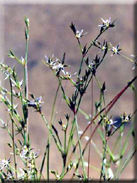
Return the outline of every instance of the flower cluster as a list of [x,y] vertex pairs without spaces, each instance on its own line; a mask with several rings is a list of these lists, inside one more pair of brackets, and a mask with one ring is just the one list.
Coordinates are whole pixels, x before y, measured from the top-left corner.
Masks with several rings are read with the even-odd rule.
[[20,151],[19,156],[20,154],[21,159],[25,162],[27,162],[27,167],[26,167],[23,169],[20,168],[20,172],[21,172],[18,176],[18,178],[22,180],[29,179],[35,179],[36,174],[37,170],[35,163],[36,157],[37,159],[39,154],[38,152],[34,152],[32,148],[30,148],[25,145],[24,145]]

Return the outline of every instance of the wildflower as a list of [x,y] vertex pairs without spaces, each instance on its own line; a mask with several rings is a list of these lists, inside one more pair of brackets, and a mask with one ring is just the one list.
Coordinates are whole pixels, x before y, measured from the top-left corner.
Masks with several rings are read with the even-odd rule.
[[19,175],[18,173],[18,178],[19,180],[23,180],[27,179],[28,176],[26,171],[24,169],[20,168],[19,169],[21,173]]
[[88,165],[88,162],[85,161],[84,164],[85,167],[88,167],[89,163]]
[[39,155],[39,154],[38,150],[36,153],[33,151],[32,150],[29,154],[29,158],[28,158],[31,162],[31,160],[35,160]]
[[97,40],[97,44],[94,45],[97,46],[101,51],[105,51],[105,53],[107,53],[108,47],[108,43],[104,40],[103,44],[102,44],[98,41]]
[[123,114],[121,118],[123,123],[124,122],[130,122],[132,117],[131,114],[127,115],[124,113]]
[[88,141],[89,139],[89,137],[87,136],[85,136],[85,140]]
[[76,32],[76,36],[77,38],[81,38],[83,35],[83,29],[80,31],[77,30]]
[[29,100],[27,101],[28,107],[32,107],[38,111],[36,112],[40,112],[41,111],[41,107],[40,104],[44,103],[42,100],[42,96],[39,97],[35,99],[34,97],[34,100],[30,101]]
[[111,16],[110,18],[105,20],[102,18],[101,19],[103,22],[103,24],[97,26],[101,27],[101,30],[100,31],[102,32],[106,29],[110,27],[114,27],[115,26],[114,23],[115,22],[114,20],[111,24]]
[[60,72],[62,72],[64,76],[71,77],[68,72],[65,72],[64,68],[69,66],[67,65],[65,65],[64,62],[65,57],[65,53],[64,53],[62,61],[61,61],[57,58],[53,57],[55,56],[53,54],[51,58],[49,58],[46,56],[45,55],[46,61],[46,65],[49,66],[52,71],[55,72],[56,76],[60,76]]
[[24,144],[23,148],[20,153],[20,157],[24,159],[27,159],[29,154],[29,150],[27,146],[25,145]]
[[120,55],[120,53],[119,53],[122,49],[119,48],[119,46],[118,44],[115,48],[114,45],[111,50],[113,53],[112,55],[116,54]]
[[46,65],[50,67],[51,68],[57,63],[59,59],[54,57],[54,55],[53,55],[50,57],[48,58],[45,54],[46,64]]
[[83,134],[83,131],[78,131],[78,134],[81,135]]
[[9,160],[11,159],[5,160],[7,159],[4,159],[0,161],[0,170],[5,169],[3,168],[8,168],[11,161]]
[[59,69],[63,70],[64,68],[62,64],[60,63],[56,65],[53,65],[52,69],[55,70],[59,70]]
[[111,134],[114,127],[114,122],[112,118],[108,119],[107,117],[104,117],[103,120],[105,123],[105,127],[106,135],[109,137]]
[[28,163],[28,168],[31,173],[35,168],[35,164],[34,161],[32,161]]
[[78,38],[79,39],[80,38],[87,34],[87,32],[83,33],[83,28],[81,31],[77,30],[75,25],[72,23],[71,23],[70,27],[75,35],[77,39]]
[[78,39],[82,37],[87,34],[87,32],[83,33],[83,29],[80,31],[77,30],[76,33],[76,38],[78,38]]

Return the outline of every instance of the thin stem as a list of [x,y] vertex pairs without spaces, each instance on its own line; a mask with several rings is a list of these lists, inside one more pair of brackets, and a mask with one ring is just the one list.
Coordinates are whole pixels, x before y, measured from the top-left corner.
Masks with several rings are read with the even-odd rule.
[[50,127],[53,123],[53,119],[55,108],[55,106],[57,99],[60,87],[60,83],[59,82],[56,92],[55,97],[53,103],[51,115],[50,120]]
[[[53,103],[51,115],[50,120],[50,128],[52,126],[53,122],[53,118],[55,109],[55,105],[56,103],[59,90],[60,86],[60,84],[59,82],[56,92],[55,97]],[[48,133],[48,138],[47,145],[48,143],[47,156],[47,179],[49,182],[49,168],[50,156],[49,158],[50,154],[50,133]]]
[[15,174],[16,180],[17,178],[17,166],[16,157],[15,144],[15,140],[14,127],[13,112],[13,106],[14,108],[13,103],[13,91],[11,78],[9,77],[10,84],[11,94],[11,112],[12,126],[12,142],[13,152],[14,160]]
[[105,179],[105,167],[106,161],[105,163],[106,158],[106,154],[107,144],[107,140],[105,140],[104,144],[104,148],[102,161],[102,165],[100,175],[100,180],[101,180],[103,176]]
[[84,58],[88,52],[93,45],[94,45],[97,40],[108,28],[105,29],[101,32],[100,32],[96,38],[92,41],[91,42],[87,50],[86,51],[85,56],[84,54]]
[[[28,70],[27,66],[28,60],[28,53],[29,37],[29,23],[26,21],[30,21],[26,18],[25,19],[26,26],[25,35],[26,40],[25,51],[25,55],[24,70],[24,91],[25,99],[27,102],[28,98]],[[24,108],[25,112],[25,117],[24,121],[25,119],[26,128],[25,143],[27,143],[28,139],[27,141],[29,134],[29,130],[28,115],[28,107],[26,103],[24,107],[25,109]]]
[[47,154],[47,181],[49,181],[49,161],[50,149],[49,151],[50,147],[50,138],[48,138],[47,145],[48,145]]
[[87,177],[85,169],[83,156],[82,151],[81,142],[79,137],[78,128],[77,116],[75,116],[76,129],[77,133],[78,141],[79,145],[80,157],[82,164],[83,172],[85,180],[86,178],[87,180]]
[[[91,87],[91,116],[93,116],[93,96],[94,98],[93,91],[93,80],[92,78]],[[90,172],[90,161],[91,157],[90,159],[91,153],[91,144],[89,144],[88,158],[88,178],[89,180]],[[92,125],[90,128],[90,135],[92,131]]]

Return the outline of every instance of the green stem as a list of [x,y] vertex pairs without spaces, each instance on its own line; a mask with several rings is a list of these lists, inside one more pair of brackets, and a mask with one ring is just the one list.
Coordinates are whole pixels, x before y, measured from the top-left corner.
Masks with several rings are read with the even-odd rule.
[[85,56],[84,54],[84,58],[88,52],[93,45],[94,45],[97,40],[108,28],[107,27],[104,31],[100,32],[96,38],[92,41],[91,42],[87,50],[86,51]]
[[48,145],[47,154],[47,181],[49,181],[49,161],[50,149],[49,151],[50,147],[50,138],[48,138],[47,145]]
[[14,160],[15,174],[16,180],[17,178],[17,166],[16,157],[15,144],[15,140],[14,127],[13,112],[13,106],[14,108],[13,103],[13,91],[11,78],[9,77],[10,84],[11,94],[11,112],[12,126],[12,142],[13,150]]
[[[23,67],[24,65],[24,91],[25,99],[27,102],[28,98],[28,70],[27,66],[28,60],[28,53],[29,37],[29,28],[30,27],[26,26],[25,35],[26,39],[25,54],[25,61]],[[24,118],[26,126],[25,140],[25,144],[26,144],[28,140],[27,139],[29,135],[29,130],[28,115],[28,108],[27,104],[25,104],[24,108],[25,116],[24,114],[25,120]]]
[[74,117],[75,119],[76,128],[78,140],[79,145],[80,157],[82,164],[83,172],[85,180],[86,178],[87,180],[87,177],[85,169],[83,156],[81,144],[81,141],[80,140],[78,130],[79,132],[78,127],[77,116]]
[[50,125],[54,124],[53,123],[53,119],[55,108],[55,106],[57,99],[60,87],[60,83],[59,83],[56,91],[55,98],[54,98],[52,110],[50,120]]
[[106,172],[105,174],[105,165],[106,155],[107,143],[107,139],[104,143],[104,148],[102,161],[102,165],[100,175],[100,181],[102,178],[103,175],[105,177]]
[[[56,92],[55,97],[53,103],[52,112],[51,113],[50,124],[50,128],[53,123],[53,118],[55,109],[55,105],[56,103],[59,90],[60,86],[60,84],[59,82]],[[48,143],[47,156],[47,179],[49,182],[49,163],[50,159],[49,161],[50,157],[49,158],[50,154],[50,133],[48,136],[48,140],[47,145]]]

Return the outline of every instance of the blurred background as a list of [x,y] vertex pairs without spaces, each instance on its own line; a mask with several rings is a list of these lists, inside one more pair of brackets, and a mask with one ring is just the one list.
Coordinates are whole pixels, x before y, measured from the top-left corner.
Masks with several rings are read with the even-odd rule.
[[[50,117],[51,109],[58,84],[57,80],[49,68],[44,65],[42,62],[46,54],[49,58],[53,53],[57,58],[61,59],[64,52],[66,52],[66,63],[72,67],[68,70],[72,73],[76,73],[80,60],[79,48],[73,33],[70,28],[69,25],[73,22],[78,30],[84,29],[84,31],[89,33],[81,39],[83,45],[93,40],[99,32],[99,28],[98,25],[102,24],[101,17],[105,20],[111,17],[112,21],[116,19],[115,28],[109,30],[101,37],[100,41],[105,40],[112,43],[115,46],[119,44],[122,49],[122,54],[131,57],[130,55],[134,53],[134,5],[114,4],[82,5],[44,4],[38,5],[40,4],[4,4],[2,18],[3,21],[1,29],[3,37],[2,49],[4,54],[3,58],[5,63],[11,66],[16,65],[16,69],[20,79],[21,80],[23,76],[23,71],[20,65],[8,57],[9,50],[12,50],[19,58],[25,56],[24,17],[27,16],[30,20],[30,35],[28,60],[29,86],[29,92],[34,93],[36,97],[43,96],[43,112],[49,121]],[[132,65],[129,61],[116,55],[112,56],[110,52],[98,70],[97,74],[101,83],[105,82],[107,90],[106,93],[106,104],[113,99],[116,94],[122,90],[129,80],[131,80],[133,76]],[[35,113],[33,109],[29,109],[29,126],[32,145],[36,150],[40,150],[40,155],[44,155],[43,154],[47,140],[47,130],[39,115]],[[134,109],[134,98],[133,93],[129,88],[112,109],[110,113],[116,116],[121,115],[124,111],[128,114],[133,113]],[[55,123],[58,123],[58,120],[63,119],[65,113],[72,114],[61,97],[61,93],[60,91],[56,107],[56,112]],[[91,114],[91,87],[89,89],[84,97],[81,107],[87,114]],[[60,158],[53,144],[50,157],[52,161],[50,169],[58,169],[60,172],[58,165]],[[1,138],[1,150],[2,157],[9,155],[9,150],[4,144],[9,137],[0,128]],[[134,165],[132,160],[123,173],[121,179],[134,179]],[[93,149],[91,156],[91,164],[100,168],[100,161],[97,154]],[[81,131],[87,126],[87,121],[83,116],[79,116],[79,124]],[[99,101],[99,92],[96,84],[94,81],[94,101]],[[68,82],[65,82],[65,87],[70,97],[74,89]],[[96,180],[99,176],[99,173],[91,169],[91,177]],[[93,59],[98,51],[93,49],[89,53],[89,58]],[[94,138],[95,142],[100,146],[100,139],[97,133]],[[8,120],[5,116],[7,111],[3,110],[3,119]],[[8,81],[4,82],[5,87],[9,87]],[[113,145],[115,135],[109,143]],[[128,148],[133,145],[131,141]],[[42,162],[40,157],[38,163]]]

